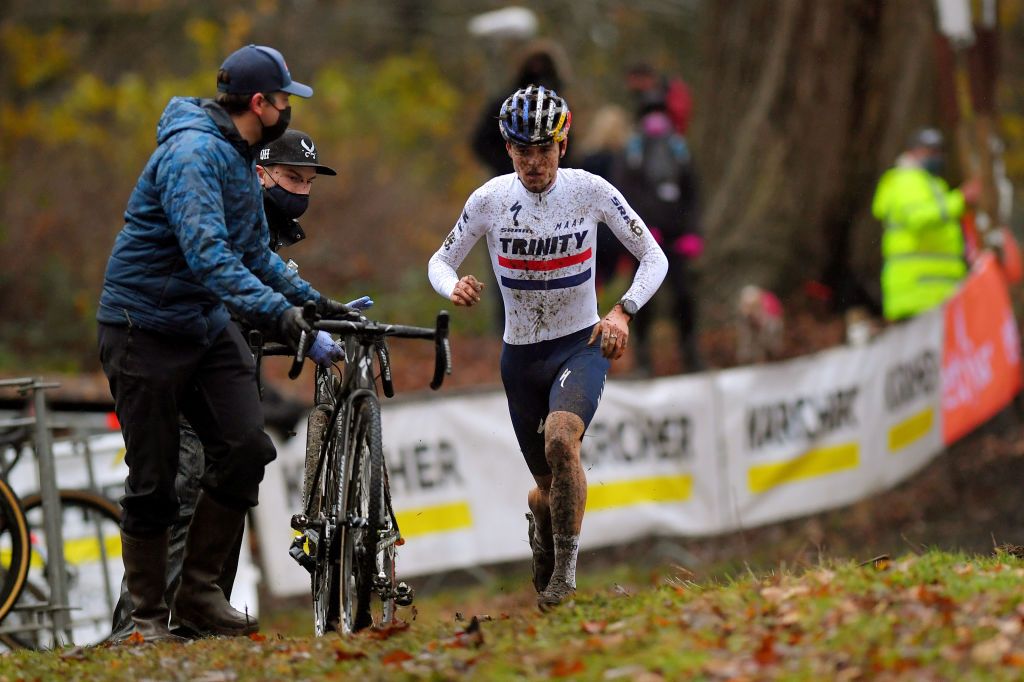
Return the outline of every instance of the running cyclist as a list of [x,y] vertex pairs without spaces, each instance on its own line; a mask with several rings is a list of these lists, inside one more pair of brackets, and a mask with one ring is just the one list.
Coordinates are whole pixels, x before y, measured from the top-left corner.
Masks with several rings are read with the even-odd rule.
[[[494,178],[471,194],[458,221],[429,263],[429,278],[435,290],[458,306],[477,305],[483,285],[472,275],[459,276],[456,271],[477,241],[485,237],[505,309],[501,372],[513,426],[523,455],[537,485],[528,494],[529,539],[533,553],[533,579],[542,611],[564,602],[575,593],[576,562],[587,492],[586,478],[580,460],[581,439],[599,403],[610,362],[622,356],[629,338],[628,325],[637,310],[651,298],[666,275],[667,259],[642,221],[613,186],[600,177],[581,170],[558,168],[565,151],[572,117],[566,102],[551,89],[532,85],[514,92],[502,105],[497,122],[516,172]],[[598,222],[604,222],[641,263],[630,288],[603,318],[599,316],[593,275]]]

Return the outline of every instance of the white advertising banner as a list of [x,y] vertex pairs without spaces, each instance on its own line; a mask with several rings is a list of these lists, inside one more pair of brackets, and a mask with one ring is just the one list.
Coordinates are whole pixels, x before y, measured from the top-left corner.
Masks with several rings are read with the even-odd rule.
[[874,439],[872,468],[866,472],[873,490],[886,489],[906,479],[933,459],[943,448],[941,371],[943,352],[943,311],[938,309],[891,328],[875,344],[881,351],[882,367],[871,368],[882,379],[873,384],[871,401],[880,407],[878,428],[870,428],[868,435]]
[[588,548],[631,540],[648,535],[707,534],[719,530],[718,513],[719,470],[716,449],[714,383],[710,374],[670,377],[646,381],[609,381],[595,417],[584,437],[581,456],[588,481],[588,498],[581,543]]
[[879,364],[880,345],[873,344],[861,347],[836,349],[806,358],[772,365],[723,371],[717,376],[722,408],[721,423],[728,472],[723,498],[723,512],[727,527],[742,528],[809,513],[855,501],[870,491],[864,460],[870,456],[869,434],[872,426],[878,424],[878,405],[871,402],[875,374],[865,369]]

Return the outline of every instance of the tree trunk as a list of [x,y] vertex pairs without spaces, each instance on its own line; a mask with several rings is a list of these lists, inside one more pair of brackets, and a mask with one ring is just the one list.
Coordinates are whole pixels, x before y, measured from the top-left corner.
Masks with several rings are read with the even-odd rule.
[[699,86],[693,143],[705,193],[704,225],[708,248],[701,279],[712,319],[726,313],[741,286],[752,282],[788,297],[810,279],[826,283],[833,289],[838,308],[857,303],[857,290],[867,290],[877,301],[881,227],[869,215],[874,183],[897,155],[911,128],[934,123],[933,9],[930,0],[829,0],[722,0],[707,4],[703,79]]

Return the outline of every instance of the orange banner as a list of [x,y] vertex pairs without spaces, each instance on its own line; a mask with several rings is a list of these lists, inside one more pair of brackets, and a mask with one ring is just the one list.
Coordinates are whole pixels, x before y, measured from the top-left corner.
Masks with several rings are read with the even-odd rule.
[[984,254],[976,263],[972,274],[961,290],[945,306],[945,333],[943,363],[943,437],[946,444],[954,442],[999,412],[1021,388],[1021,351],[1020,340],[1005,281],[992,254]]

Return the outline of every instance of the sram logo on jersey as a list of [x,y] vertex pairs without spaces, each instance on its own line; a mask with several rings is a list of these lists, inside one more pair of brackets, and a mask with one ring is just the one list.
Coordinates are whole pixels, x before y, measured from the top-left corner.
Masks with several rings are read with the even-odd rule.
[[611,196],[612,202],[623,220],[627,225],[633,234],[638,237],[642,234],[642,229],[638,221],[630,218],[623,205],[616,196]]
[[545,238],[534,238],[528,239],[503,237],[499,239],[503,253],[514,255],[542,256],[557,253],[566,253],[570,248],[577,249],[582,248],[589,230]]

